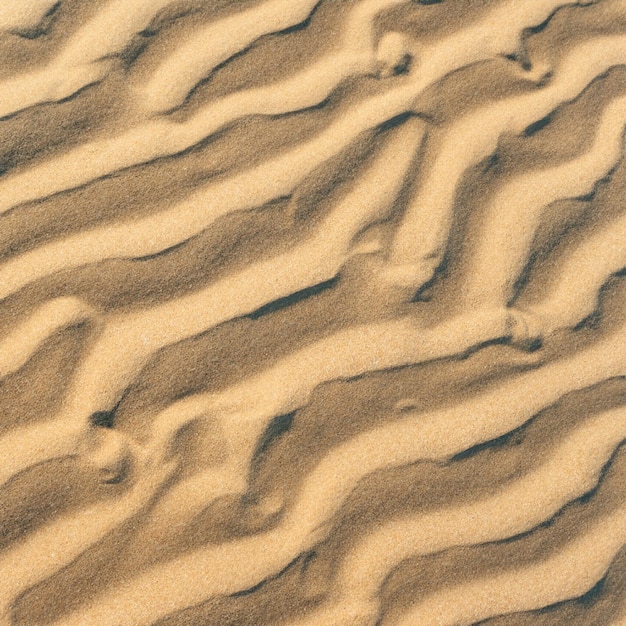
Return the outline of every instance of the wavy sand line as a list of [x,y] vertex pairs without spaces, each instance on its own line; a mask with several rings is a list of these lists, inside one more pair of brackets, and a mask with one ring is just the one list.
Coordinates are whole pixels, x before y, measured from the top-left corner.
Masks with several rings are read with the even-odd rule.
[[[485,209],[484,225],[480,228],[479,243],[469,256],[465,271],[469,278],[464,286],[462,299],[467,307],[505,305],[513,295],[513,286],[523,269],[530,252],[530,248],[543,211],[548,205],[562,198],[581,196],[593,190],[595,183],[606,175],[623,156],[623,133],[626,120],[626,98],[618,98],[607,106],[603,114],[591,148],[584,154],[564,164],[523,174],[501,188]],[[568,288],[568,293],[574,293],[579,298],[580,291]]]
[[397,33],[385,33],[377,44],[372,34],[375,11],[380,11],[407,0],[362,0],[363,4],[355,6],[352,19],[348,16],[343,47],[337,51],[329,53],[300,72],[280,82],[229,94],[197,113],[184,125],[197,127],[197,140],[210,135],[240,119],[256,115],[274,116],[303,110],[322,104],[342,82],[349,78],[368,75],[386,78],[394,76],[394,69],[402,66],[404,56],[410,53],[410,42],[403,36]]
[[[160,458],[158,463],[151,463],[148,468],[138,468],[138,478],[125,494],[110,501],[101,502],[74,513],[61,516],[29,535],[26,540],[4,552],[0,557],[0,574],[4,581],[0,595],[0,615],[7,613],[18,596],[26,590],[52,575],[69,564],[112,531],[145,508],[175,468],[173,462],[163,462]],[[141,462],[141,455],[135,455],[135,459]]]
[[[312,106],[324,100],[343,78],[350,76],[355,70],[357,73],[375,69],[374,49],[367,49],[355,58],[349,47],[340,53],[331,55],[284,83],[232,94],[198,112],[188,121],[181,123],[163,119],[151,120],[112,139],[108,138],[83,145],[9,179],[6,184],[9,194],[0,205],[0,211],[8,210],[13,206],[80,186],[120,170],[178,153],[194,145],[231,123],[246,116],[255,114],[276,115]],[[355,10],[356,19],[362,11]],[[380,0],[376,0],[375,7],[380,5]],[[386,0],[388,4],[398,0]],[[80,162],[80,168],[75,167]]]
[[39,349],[43,343],[59,330],[87,321],[95,320],[97,316],[95,311],[83,302],[76,298],[57,298],[43,304],[28,318],[8,335],[0,341],[0,380],[20,369],[32,356]]
[[129,42],[132,36],[147,26],[159,10],[175,2],[177,0],[114,0],[108,4],[70,39],[62,52],[45,68],[19,75],[0,83],[0,118],[14,114],[27,108],[46,102],[56,102],[71,96],[86,86],[103,79],[113,66],[111,58],[122,50]]
[[[346,250],[355,234],[372,219],[377,217],[388,202],[387,193],[397,192],[405,180],[407,168],[412,161],[414,151],[424,134],[421,122],[415,121],[412,132],[400,136],[386,148],[374,168],[379,171],[352,195],[347,197],[347,206],[352,207],[359,201],[364,213],[346,214],[346,205],[340,205],[337,216],[333,213],[329,218],[338,240],[324,236],[316,238],[295,256],[289,253],[243,271],[238,278],[232,277],[197,293],[140,313],[125,314],[109,320],[78,373],[69,394],[71,403],[63,405],[59,418],[50,422],[51,445],[48,451],[49,459],[65,454],[71,443],[54,433],[53,423],[64,423],[61,432],[69,432],[72,439],[82,432],[91,414],[101,410],[107,410],[116,402],[127,385],[146,363],[149,357],[166,345],[185,339],[238,315],[249,313],[267,302],[326,278],[324,265],[328,262],[320,253],[338,250],[336,265],[330,265],[331,276],[345,259]],[[6,468],[7,474],[0,473],[0,482],[6,481],[16,470],[21,471],[34,460],[38,463],[45,459],[46,452],[40,449],[42,433],[38,426],[33,428],[33,439],[24,432],[20,452]],[[397,164],[396,177],[388,177],[381,185],[382,165],[386,169],[391,161]],[[249,291],[251,298],[240,302],[235,298],[244,292],[251,279],[259,286],[259,291]],[[321,270],[308,264],[312,255],[325,260]],[[32,440],[37,449],[36,454],[27,443]],[[25,458],[25,465],[19,465],[18,457]],[[405,147],[398,158],[397,148]],[[299,260],[300,272],[294,262]],[[4,442],[0,438],[0,450]]]
[[[390,203],[406,181],[407,172],[424,131],[422,122],[415,120],[390,140],[357,186],[339,203],[312,238],[288,252],[246,268],[197,292],[143,311],[111,316],[102,337],[85,364],[79,386],[86,387],[95,398],[102,394],[94,393],[94,384],[108,389],[109,399],[100,401],[104,407],[111,403],[153,354],[165,346],[198,334],[228,320],[250,313],[267,303],[332,278],[347,259],[352,239],[372,221],[383,219],[388,211]],[[103,354],[116,354],[114,367],[103,358]],[[249,284],[256,285],[253,289],[244,289]],[[391,164],[392,173],[387,172]]]
[[[384,526],[371,536],[364,539],[364,546],[355,548],[338,574],[335,594],[330,605],[306,618],[305,623],[336,623],[331,617],[337,613],[337,605],[359,605],[358,615],[372,611],[375,617],[378,609],[372,609],[372,602],[388,571],[400,560],[422,550],[435,552],[445,546],[496,540],[485,538],[479,533],[484,532],[490,537],[504,538],[530,528],[551,516],[565,504],[584,493],[596,483],[601,469],[624,436],[623,413],[622,409],[591,418],[557,449],[552,457],[537,470],[524,477],[493,498],[441,511],[417,518],[409,523],[399,522]],[[327,512],[326,520],[311,521],[311,517],[301,511],[297,514],[288,514],[287,521],[269,534],[281,534],[283,545],[292,547],[290,553],[273,560],[274,555],[262,556],[265,537],[261,537],[254,548],[257,560],[266,560],[268,577],[285,565],[285,559],[307,552],[322,533],[319,523],[330,520],[332,515],[316,496],[305,490],[299,502],[308,502],[308,509]],[[333,488],[331,471],[326,476],[314,471],[309,482],[319,484],[322,479],[328,487],[324,497],[335,509],[339,508],[346,493],[340,494]],[[457,524],[459,519],[482,520],[487,519],[494,522],[495,526],[484,525],[480,527]],[[551,486],[538,499],[531,497],[538,479]],[[510,517],[509,499],[516,502],[515,508],[520,518]],[[551,481],[555,474],[566,472],[566,479]],[[496,507],[493,515],[483,507]],[[334,467],[335,476],[341,470],[341,466]],[[450,528],[451,535],[444,535],[445,528]],[[588,445],[595,437],[597,445]],[[397,534],[394,529],[399,526],[403,527]],[[389,464],[394,464],[394,458],[389,458]]]
[[[212,183],[186,200],[157,215],[127,223],[99,228],[39,247],[5,263],[0,269],[0,299],[33,281],[54,272],[111,258],[137,257],[157,253],[181,242],[205,229],[218,218],[229,213],[263,205],[277,197],[288,195],[317,167],[340,152],[363,132],[406,110],[407,98],[404,87],[394,93],[400,97],[391,99],[384,95],[373,98],[334,123],[320,136],[262,165],[222,181]],[[481,147],[455,160],[441,157],[433,167],[425,183],[417,192],[408,210],[404,224],[396,236],[391,268],[382,277],[415,289],[428,280],[441,261],[450,224],[450,212],[458,184],[465,170],[486,156],[493,150],[501,133],[508,129],[520,133],[528,124],[540,119],[557,105],[574,97],[584,89],[592,78],[618,61],[626,48],[621,38],[599,39],[575,49],[566,65],[571,68],[554,85],[537,93],[498,103],[471,115],[450,129],[442,154],[456,151],[458,136],[478,143]],[[397,252],[400,246],[423,251],[420,264],[404,264],[405,258]],[[485,118],[492,120],[489,132],[485,132]],[[424,206],[432,207],[428,212],[420,209]]]
[[[278,112],[288,112],[283,106],[285,95],[280,83],[260,93],[255,89],[246,96],[238,95],[232,96],[239,102],[245,101],[245,109],[233,108],[233,101],[227,98],[202,110],[183,124],[160,119],[133,129],[118,137],[85,144],[62,155],[9,177],[1,187],[0,212],[4,212],[17,205],[80,186],[116,171],[180,152],[196,144],[246,112],[256,112],[260,105],[259,96],[273,99],[278,93]],[[423,53],[423,62],[409,72],[409,78],[396,94],[406,104],[397,111],[396,96],[388,94],[380,105],[388,112],[379,123],[411,108],[410,104],[426,88],[452,71],[478,61],[515,51],[521,31],[541,20],[561,3],[556,0],[535,0],[520,5],[514,2],[507,6],[507,13],[500,9],[483,24],[475,25],[458,35]],[[318,94],[318,102],[324,99],[333,85],[325,86],[326,76],[335,76],[337,66],[335,55],[320,63],[319,70],[306,70],[302,76],[293,78],[294,107],[302,97],[301,105],[310,106],[316,103],[306,94]],[[492,36],[486,39],[481,35],[482,29],[502,18],[506,17]],[[477,40],[483,43],[482,47],[476,45]],[[312,77],[318,82],[310,84]],[[342,69],[338,78],[345,75]]]
[[[406,180],[407,172],[424,131],[422,122],[413,119],[411,129],[405,127],[398,141],[391,140],[352,191],[343,198],[321,226],[312,240],[286,254],[248,268],[237,275],[230,275],[222,282],[196,294],[184,301],[164,306],[168,310],[156,308],[147,316],[135,316],[126,322],[147,340],[153,328],[164,328],[158,320],[181,316],[174,311],[188,309],[211,311],[219,316],[203,323],[213,325],[257,309],[264,304],[333,278],[347,259],[355,236],[372,222],[384,219],[389,208],[390,199],[395,197]],[[168,428],[171,434],[187,421],[181,421],[178,413],[167,410],[163,418],[157,416],[154,429]],[[235,300],[236,295],[246,291],[247,285],[257,285],[256,290],[248,290],[250,301]],[[136,367],[133,372],[123,371],[116,377],[125,382],[136,374]],[[181,512],[186,518],[197,508],[191,500],[189,509]],[[198,409],[182,410],[191,420]],[[171,418],[173,427],[165,427]],[[203,508],[204,498],[198,502]],[[138,323],[137,317],[145,317]],[[157,524],[161,515],[156,515]],[[272,277],[268,283],[265,277]]]
[[[313,390],[322,382],[344,377],[353,377],[369,371],[412,364],[458,354],[486,341],[510,336],[514,318],[509,311],[489,311],[484,314],[471,315],[444,323],[439,328],[429,329],[419,324],[410,316],[394,321],[359,326],[336,333],[290,355],[261,374],[217,396],[211,404],[212,409],[234,420],[239,472],[247,473],[247,464],[263,431],[274,416],[289,412],[305,404]],[[128,383],[123,375],[131,368],[139,368],[153,348],[142,351],[143,337],[137,336],[132,326],[125,332],[112,332],[110,324],[98,345],[84,361],[72,386],[69,399],[56,417],[45,424],[23,429],[0,438],[0,452],[12,450],[11,462],[0,468],[0,484],[36,463],[74,453],[80,441],[90,429],[89,419],[92,414],[111,409]],[[174,325],[166,314],[161,320],[164,326],[150,327],[145,330],[161,338],[166,332],[182,333],[185,328],[184,320]],[[126,355],[118,361],[102,360],[100,351],[107,354]],[[188,316],[193,320],[195,316],[193,310]],[[343,355],[341,359],[334,358],[338,353]],[[14,445],[17,437],[21,445]]]
[[[228,19],[234,24],[230,30],[224,22],[208,25],[174,51],[155,71],[146,85],[139,89],[139,97],[143,106],[153,112],[167,112],[182,104],[191,90],[220,64],[264,34],[281,31],[304,21],[318,4],[318,0],[310,0],[299,4],[289,0],[272,0],[245,12],[239,13]],[[302,78],[288,81],[299,90],[297,94],[291,94],[305,99],[292,104],[287,104],[275,113],[304,108],[322,100],[341,79],[334,76],[342,77],[373,71],[374,67],[372,55],[373,42],[372,21],[376,14],[408,0],[363,0],[351,10],[353,17],[347,16],[347,27],[344,35],[345,49],[324,59],[302,74]],[[267,105],[260,99],[264,96],[281,101],[289,90],[285,88],[277,90],[273,86],[257,91],[258,100],[252,101],[250,92],[245,92],[243,107]],[[242,110],[235,104],[242,99],[236,97],[230,100],[236,111]],[[208,39],[213,42],[208,50],[205,44]],[[315,92],[325,93],[320,98]],[[235,38],[229,30],[238,34]],[[332,67],[337,62],[340,67]],[[302,86],[308,91],[302,92]]]
[[579,596],[594,585],[605,573],[614,557],[626,541],[626,509],[622,508],[598,522],[581,537],[555,555],[538,564],[490,578],[476,581],[440,592],[420,603],[411,612],[392,623],[399,625],[412,626],[417,623],[426,625],[449,626],[468,625],[485,618],[508,612],[540,608],[557,601]]
[[[132,223],[99,228],[39,247],[8,261],[0,267],[0,298],[6,297],[33,281],[53,273],[110,258],[134,257],[151,254],[196,234],[227,213],[251,207],[255,202],[246,191],[252,181],[267,180],[267,194],[257,188],[258,200],[271,199],[276,195],[285,195],[304,179],[308,171],[307,164],[298,172],[292,160],[289,172],[296,180],[284,180],[288,159],[279,159],[271,168],[254,169],[249,173],[210,187],[210,193],[204,193],[197,199],[191,199],[162,214]],[[354,226],[347,226],[348,234],[336,230],[339,218],[329,219],[326,224],[336,236],[338,243],[333,243],[332,237],[326,242],[327,235],[320,236],[320,241],[308,245],[320,250],[312,255],[328,266],[336,266],[337,250],[345,247],[344,237],[354,236],[362,226],[359,214],[347,217],[348,223],[354,222]],[[397,159],[392,147],[384,153],[388,161],[384,168],[396,162],[396,167],[389,178],[393,180],[405,171],[409,164]],[[261,298],[247,310],[245,304],[237,306],[231,317],[252,311],[268,301]],[[406,143],[401,137],[398,146],[408,151],[416,151],[421,141],[413,141],[414,132],[409,132],[412,142]],[[289,253],[297,265],[306,269],[305,256],[300,252],[294,251]],[[365,193],[377,195],[377,191],[369,181],[364,180]],[[418,123],[421,127],[419,140],[425,129],[425,124],[414,120],[406,126],[406,130]],[[396,196],[399,190],[392,185],[387,190],[391,198]],[[376,185],[381,185],[383,173],[372,172],[376,179]],[[327,154],[316,156],[316,166],[322,164]],[[269,300],[289,294],[277,290]],[[347,205],[336,210],[347,214],[351,208]],[[362,198],[357,196],[346,201],[363,203]],[[251,267],[246,271],[259,274],[259,268]],[[331,255],[327,260],[318,253],[325,251]],[[284,263],[277,257],[272,263]],[[218,288],[215,295],[221,299]],[[320,144],[307,146],[313,149]],[[275,178],[282,172],[282,179]],[[223,288],[234,290],[225,284]],[[332,151],[339,152],[339,146]]]
[[[287,512],[285,526],[312,530],[320,527],[337,512],[342,504],[360,481],[373,472],[422,460],[443,460],[481,443],[494,439],[520,426],[567,394],[573,391],[590,387],[608,378],[625,374],[626,366],[622,359],[614,354],[612,339],[562,362],[559,361],[522,375],[486,393],[447,409],[443,409],[429,413],[413,414],[384,426],[362,433],[330,451],[306,477],[291,511]],[[607,368],[597,371],[593,367],[594,359],[602,357]],[[454,439],[447,435],[449,429],[455,433]],[[468,415],[477,417],[468,422]]]
[[[315,345],[312,350],[308,349],[310,356],[305,356],[308,350],[300,351],[290,358],[285,359],[278,367],[273,369],[277,372],[273,376],[271,370],[260,377],[260,382],[256,385],[253,379],[242,387],[236,387],[224,394],[219,398],[209,403],[207,408],[214,406],[227,408],[228,413],[243,411],[243,415],[257,412],[254,419],[247,418],[247,423],[244,428],[238,421],[243,430],[233,432],[234,440],[230,444],[235,451],[228,471],[232,473],[232,478],[228,482],[229,488],[240,486],[251,458],[255,445],[262,433],[264,427],[273,416],[287,412],[303,405],[314,388],[326,379],[336,378],[342,376],[357,375],[372,368],[371,364],[366,366],[364,371],[358,368],[328,373],[321,370],[322,377],[304,386],[293,373],[298,371],[302,372],[301,376],[306,377],[307,365],[310,360],[325,359],[317,356],[320,347]],[[211,470],[208,474],[196,477],[188,484],[181,487],[180,492],[196,492],[214,476]],[[374,471],[379,465],[372,466],[363,459],[358,465],[358,476],[363,476],[363,471]],[[200,510],[209,503],[203,498],[191,507],[189,515],[185,515],[186,520],[196,511]],[[396,360],[399,355],[396,351],[393,361],[387,364],[378,360],[376,366],[381,368],[395,366],[403,364],[401,360]],[[273,388],[282,390],[276,400],[266,400],[267,392],[264,390]],[[384,450],[380,442],[385,438],[376,433],[377,441],[372,446],[366,445],[365,449],[372,449]],[[93,397],[93,388],[83,381],[78,387],[83,390],[87,390],[86,397]],[[291,376],[294,382],[289,386],[285,387],[284,382],[280,385],[272,385],[273,378],[284,381]],[[603,373],[600,379],[622,374],[621,369],[616,372],[612,370]],[[462,351],[462,346],[458,343],[453,342],[453,347],[449,348],[449,354]],[[481,341],[474,335],[470,341],[463,344],[466,348]],[[101,371],[97,371],[94,377],[100,385],[103,380]],[[335,467],[342,466],[339,458],[331,458]],[[340,348],[336,345],[329,348],[328,354],[337,352]],[[122,335],[121,342],[124,346],[130,345],[126,337]],[[591,267],[596,271],[603,266],[592,262]],[[349,456],[353,458],[359,455],[357,450],[351,450]],[[53,445],[50,449],[50,454],[56,456],[58,452]],[[496,333],[490,335],[486,333],[483,337],[484,341],[492,338]],[[233,398],[236,406],[241,406],[240,410],[228,405],[234,401],[228,399]],[[410,453],[405,462],[409,462],[414,459],[414,453]],[[404,432],[398,439],[415,436]],[[344,334],[345,340],[349,344],[351,333]],[[261,397],[261,407],[254,409],[255,404]],[[336,488],[329,488],[329,492],[336,497]],[[324,480],[319,480],[319,484],[328,484],[328,477]],[[169,500],[175,504],[177,498],[174,494]],[[463,326],[459,325],[457,332],[463,332]],[[471,315],[467,322],[472,327],[472,320]],[[397,350],[389,344],[390,352]],[[172,505],[165,504],[165,512]],[[578,271],[574,267],[573,274],[578,275]],[[432,336],[438,337],[436,328]],[[436,358],[434,354],[430,354],[427,358]],[[340,367],[346,367],[346,363],[339,363]],[[319,346],[323,346],[328,341],[322,341]],[[224,493],[221,489],[214,493],[220,494]],[[357,333],[363,332],[363,329],[357,329]],[[594,379],[588,384],[592,384],[598,380]],[[384,339],[377,344],[385,344]],[[448,326],[453,327],[456,320]],[[156,326],[154,322],[147,326]],[[398,442],[394,437],[394,446]],[[346,471],[346,476],[350,476],[350,472]],[[423,436],[418,438],[424,442]],[[317,510],[325,510],[322,506]],[[368,362],[368,356],[363,361]],[[360,445],[360,439],[355,440]],[[319,477],[314,475],[317,482]],[[94,371],[88,368],[89,373]],[[498,436],[492,433],[491,437]],[[334,336],[331,340],[339,338]],[[74,430],[71,436],[75,436]],[[37,457],[39,461],[43,457]],[[86,410],[85,415],[90,413]]]
[[552,332],[563,327],[573,327],[598,310],[598,293],[608,278],[626,269],[626,215],[612,220],[594,233],[578,248],[569,254],[556,282],[547,292],[540,302],[523,307],[528,314],[529,332],[530,336]]
[[505,626],[510,623],[519,626],[549,626],[558,622],[580,623],[581,626],[588,626],[605,623],[616,626],[624,624],[626,606],[620,592],[622,587],[621,580],[623,576],[625,550],[621,549],[604,577],[593,587],[582,595],[539,609],[527,612],[510,613],[490,618],[481,622],[481,626]]
[[[438,149],[438,157],[428,171],[421,187],[407,210],[403,222],[396,233],[390,260],[396,267],[390,268],[390,279],[410,282],[416,289],[431,278],[435,269],[440,265],[447,245],[454,201],[461,180],[467,169],[491,155],[497,147],[499,137],[505,132],[520,134],[530,124],[543,118],[557,107],[574,98],[584,90],[591,80],[614,65],[623,63],[626,41],[624,37],[594,39],[578,46],[559,63],[554,73],[554,79],[545,87],[533,93],[506,99],[470,113],[452,124]],[[428,212],[422,209],[429,206]]]
[[[357,436],[348,442],[332,450],[305,479],[296,502],[273,534],[278,535],[280,543],[288,549],[280,552],[264,552],[265,536],[259,538],[254,551],[266,562],[262,577],[251,582],[243,576],[238,591],[245,589],[244,583],[256,584],[285,567],[296,555],[307,551],[319,536],[325,524],[338,510],[361,479],[375,471],[414,462],[420,459],[445,459],[482,442],[495,438],[521,425],[568,393],[596,384],[604,379],[626,373],[626,365],[613,348],[616,337],[612,338],[568,360],[551,364],[506,383],[490,392],[453,407],[428,414],[413,415]],[[202,499],[193,506],[189,519],[211,501],[211,497],[201,497],[202,487],[209,487],[211,472],[192,477],[174,489],[170,498],[171,503],[168,514],[178,523],[182,519],[175,511],[176,504],[192,493]],[[595,359],[602,359],[607,368],[599,371],[594,368]],[[448,441],[448,430],[458,433],[456,440]],[[480,422],[467,420],[467,415],[480,416]],[[165,521],[149,527],[154,530],[163,528]],[[253,547],[248,541],[241,549],[249,552]],[[268,514],[274,513],[270,506]]]
[[33,426],[27,426],[16,428],[5,434],[0,439],[0,449],[3,461],[0,467],[0,486],[4,486],[8,482],[29,468],[51,460],[75,455],[81,442],[85,436],[85,428],[65,419],[61,420],[53,420]]
[[377,108],[381,100],[376,99],[333,124],[320,136],[270,161],[237,175],[214,182],[182,202],[161,213],[146,218],[87,231],[41,247],[10,260],[1,267],[0,298],[5,297],[32,281],[55,272],[111,258],[132,258],[155,254],[184,241],[204,230],[219,218],[231,213],[261,206],[277,198],[290,195],[310,175],[327,161],[341,152],[367,130],[384,122],[388,113]]
[[[498,338],[510,336],[514,318],[509,311],[490,311],[485,314],[465,316],[434,329],[425,329],[409,316],[403,320],[366,325],[342,331],[294,353],[260,375],[218,397],[215,404],[216,410],[236,417],[240,462],[239,471],[246,471],[257,441],[271,418],[302,406],[315,388],[324,381],[355,376],[371,370],[401,366],[460,353],[478,344]],[[0,439],[0,452],[11,450],[11,460],[0,470],[0,484],[35,464],[74,453],[79,442],[88,433],[90,415],[111,408],[126,386],[128,373],[139,368],[156,348],[155,340],[163,344],[200,332],[204,326],[205,311],[187,311],[187,320],[179,319],[175,323],[168,315],[152,316],[149,311],[140,334],[135,324],[116,328],[109,324],[81,367],[58,417],[44,424],[15,431]],[[315,366],[316,378],[310,378],[311,364],[326,363],[323,367]],[[342,359],[336,360],[333,355],[342,354],[343,347],[347,348]],[[114,359],[103,359],[103,355],[115,355]]]
[[[390,529],[384,527],[371,538],[365,540],[369,549],[381,548],[383,555],[389,552],[389,546],[395,545],[397,549],[382,563],[374,576],[375,582],[362,580],[351,572],[349,566],[342,570],[346,589],[353,592],[350,599],[363,598],[357,589],[374,590],[377,583],[382,581],[386,572],[396,561],[409,555],[411,546],[422,545],[436,551],[440,539],[443,546],[465,541],[478,543],[518,532],[544,519],[570,500],[593,486],[604,463],[624,436],[624,409],[605,413],[590,419],[560,446],[546,464],[491,500],[475,503],[467,511],[462,507],[443,511],[403,524],[399,522],[392,524],[391,529],[403,525],[398,542],[387,541]],[[270,559],[278,567],[278,561],[289,562],[292,553],[308,549],[306,545],[292,545],[302,542],[308,528],[299,520],[290,526],[289,532],[279,528],[259,537],[245,538],[229,546],[219,545],[207,550],[201,550],[163,566],[158,566],[134,583],[134,588],[111,593],[103,604],[87,610],[83,619],[100,621],[104,615],[110,616],[111,605],[132,606],[137,598],[153,589],[163,589],[183,578],[196,580],[202,570],[220,571],[232,561],[240,561],[236,555],[244,555],[249,564],[245,570],[239,569],[235,576],[252,586],[253,575],[260,577],[259,567]],[[555,479],[552,493],[549,488],[544,495],[545,501],[535,501],[527,495],[536,487],[537,477],[546,483],[546,474]],[[334,619],[335,611],[331,609],[315,615],[307,623],[343,623]],[[368,564],[381,562],[363,555],[363,550],[355,550],[356,558],[366,570],[362,577],[368,578]],[[516,521],[508,516],[509,509],[499,500],[514,501],[521,518]],[[473,507],[483,512],[484,507],[495,507],[494,520],[488,515],[479,517],[476,509],[472,515],[464,516]],[[226,581],[220,574],[218,585],[232,590],[232,571]],[[557,480],[567,466],[571,472],[565,479]],[[124,623],[119,616],[104,623],[109,624]],[[418,543],[417,536],[426,537],[434,541]],[[444,528],[449,528],[450,537],[440,536]],[[467,519],[476,519],[476,525],[466,525]],[[532,511],[520,507],[522,502],[527,502]],[[165,608],[159,608],[158,613],[149,619],[155,620]],[[197,593],[193,593],[193,603],[201,599]],[[484,519],[490,519],[494,526],[485,525]],[[364,604],[369,610],[371,606],[368,597]],[[406,534],[414,542],[407,546]],[[196,581],[195,586],[204,586]]]
[[[207,410],[224,412],[224,430],[233,429],[230,444],[236,449],[231,462],[238,473],[245,477],[257,442],[272,417],[303,405],[311,393],[321,382],[345,376],[354,376],[370,369],[391,367],[418,361],[437,358],[466,349],[495,333],[507,334],[510,322],[507,315],[495,319],[491,316],[481,319],[472,316],[421,335],[413,323],[388,323],[344,331],[337,336],[319,342],[314,348],[299,351],[262,375],[247,382],[240,388],[235,386],[214,400]],[[85,616],[75,618],[104,624],[123,624],[130,619],[138,626],[149,623],[170,612],[219,594],[232,593],[257,583],[259,574],[264,571],[264,563],[250,562],[250,571],[243,570],[233,571],[231,559],[241,554],[241,545],[232,546],[224,544],[216,547],[217,556],[215,563],[224,574],[203,580],[200,571],[206,567],[203,550],[191,553],[164,566],[157,566],[143,576],[113,592]],[[156,592],[178,584],[182,577],[199,579],[182,593],[173,594]],[[139,597],[152,606],[150,616],[142,609],[131,615],[131,605],[140,608],[136,601]],[[264,546],[268,554],[284,554],[290,547],[283,545],[280,535],[280,546]],[[124,615],[116,611],[115,607],[124,607]],[[344,355],[340,361],[333,359],[338,354]],[[240,406],[246,414],[240,415]],[[341,347],[349,347],[349,353]],[[274,380],[281,381],[277,387]]]
[[626,410],[620,408],[590,418],[558,447],[544,464],[500,491],[492,497],[414,517],[395,521],[381,527],[362,540],[346,558],[338,574],[337,591],[347,604],[362,601],[365,608],[375,599],[388,573],[401,561],[413,555],[434,553],[456,545],[468,545],[499,541],[531,529],[555,515],[563,506],[587,492],[598,482],[602,469],[626,435]]
[[[293,558],[293,548],[285,540],[282,530],[261,538],[253,537],[234,544],[221,544],[211,549],[198,550],[165,565],[155,567],[145,575],[116,591],[108,593],[106,598],[83,615],[83,619],[109,619],[105,624],[124,624],[121,614],[114,613],[116,606],[132,607],[136,602],[133,598],[149,598],[154,612],[148,617],[141,617],[138,613],[132,617],[138,624],[150,622],[167,613],[206,599],[212,595],[231,593],[253,586],[270,574],[266,562],[269,557],[277,572]],[[168,589],[178,581],[187,578],[196,581],[184,594],[179,594],[175,597],[169,594],[152,599],[151,590]],[[414,442],[429,441],[434,446],[445,444],[438,429],[437,434],[421,439],[414,434],[404,433],[400,440],[404,447]],[[260,549],[265,558],[248,560],[248,569],[237,568],[237,572],[232,571],[230,563],[238,560],[237,555],[256,553]],[[577,358],[567,365],[576,371],[569,381],[570,385],[581,382],[584,375],[585,364],[583,359]],[[235,445],[241,446],[243,438],[251,442],[257,439],[245,437],[242,422],[236,420]],[[378,437],[375,446],[367,446],[387,459],[390,455],[382,437]],[[212,562],[211,570],[224,573],[207,580],[201,580],[200,571],[209,566]],[[502,423],[498,420],[497,427],[488,423],[483,428],[499,429],[507,431],[515,425]],[[394,438],[392,457],[397,461],[402,454],[402,448],[398,451],[398,438]],[[591,361],[587,366],[588,374],[594,383],[598,374]],[[355,467],[365,467],[365,460],[358,455],[353,455],[350,460],[355,462]],[[568,368],[560,368],[555,377],[559,380],[567,375]],[[262,393],[262,389],[272,389],[267,382],[255,390],[255,397]],[[613,342],[608,342],[610,351],[606,360],[617,359],[612,350]],[[335,475],[343,470],[342,465],[334,464],[331,475]],[[300,517],[297,528],[308,528],[309,524]],[[459,451],[452,442],[446,452],[450,454]],[[462,445],[456,444],[462,450],[473,442],[464,441]],[[522,397],[528,401],[527,387],[524,385]],[[549,370],[543,373],[542,380],[550,376]],[[603,374],[612,374],[608,365]],[[623,363],[619,362],[619,372],[623,371]],[[493,400],[488,397],[489,403],[493,410]],[[468,411],[464,411],[462,417],[464,422]],[[314,510],[319,510],[321,497]],[[249,458],[242,466],[248,468]],[[241,399],[242,393],[232,393]],[[418,424],[425,423],[423,417]],[[446,432],[450,425],[447,421]]]

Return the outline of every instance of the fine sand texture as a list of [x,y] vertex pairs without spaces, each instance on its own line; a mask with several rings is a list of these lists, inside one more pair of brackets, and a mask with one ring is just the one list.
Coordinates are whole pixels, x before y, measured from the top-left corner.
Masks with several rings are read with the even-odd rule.
[[0,626],[626,626],[626,0],[0,0]]

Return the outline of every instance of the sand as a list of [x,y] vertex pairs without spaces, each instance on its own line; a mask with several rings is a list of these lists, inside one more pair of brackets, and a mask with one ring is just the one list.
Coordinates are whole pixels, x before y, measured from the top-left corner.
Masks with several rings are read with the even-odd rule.
[[493,626],[626,624],[626,211],[626,4],[625,0],[6,0],[0,4],[0,439],[0,626]]

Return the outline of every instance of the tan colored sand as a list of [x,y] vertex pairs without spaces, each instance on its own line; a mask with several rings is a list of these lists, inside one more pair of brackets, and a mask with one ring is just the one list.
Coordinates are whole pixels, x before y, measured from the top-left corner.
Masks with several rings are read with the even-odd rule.
[[621,624],[626,614],[625,515],[626,368],[624,163],[626,20],[623,0],[447,0],[443,2],[398,0],[100,0],[82,8],[73,0],[8,0],[0,6],[0,50],[8,50],[0,81],[0,625],[5,626],[245,626],[334,626],[543,623]]

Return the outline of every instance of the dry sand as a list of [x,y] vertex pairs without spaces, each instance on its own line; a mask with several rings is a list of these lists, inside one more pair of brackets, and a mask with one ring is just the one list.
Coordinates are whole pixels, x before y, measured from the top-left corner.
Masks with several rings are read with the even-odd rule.
[[3,0],[0,5],[0,626],[454,626],[626,625],[626,424],[626,0]]

